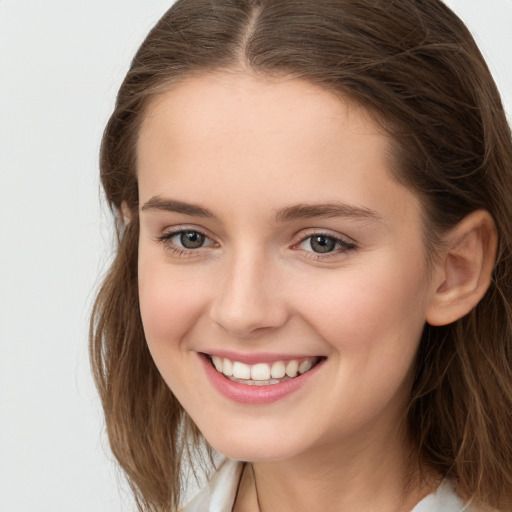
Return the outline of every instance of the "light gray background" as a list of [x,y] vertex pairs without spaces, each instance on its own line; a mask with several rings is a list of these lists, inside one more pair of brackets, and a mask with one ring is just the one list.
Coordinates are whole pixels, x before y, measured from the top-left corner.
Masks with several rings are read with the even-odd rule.
[[[108,261],[111,240],[110,221],[106,208],[100,205],[97,156],[102,129],[112,107],[116,90],[134,52],[149,28],[172,3],[168,0],[0,0],[0,512],[123,512],[135,510],[125,486],[119,492],[116,474],[103,433],[100,407],[89,374],[87,355],[87,323],[93,292]],[[508,113],[512,112],[512,0],[453,0],[449,2],[474,32],[502,92]]]

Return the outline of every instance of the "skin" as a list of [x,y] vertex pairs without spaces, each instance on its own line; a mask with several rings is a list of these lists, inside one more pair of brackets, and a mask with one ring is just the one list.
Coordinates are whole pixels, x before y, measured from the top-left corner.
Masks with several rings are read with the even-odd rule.
[[[381,512],[409,510],[438,483],[434,478],[421,485],[411,470],[411,448],[404,422],[413,364],[420,336],[438,284],[428,277],[419,201],[416,196],[393,179],[389,157],[390,139],[360,106],[300,80],[264,80],[242,72],[217,74],[186,80],[152,101],[143,122],[137,147],[140,208],[139,274],[140,309],[148,345],[161,374],[210,444],[228,457],[252,462],[253,473],[245,471],[235,511],[246,511],[377,510]],[[296,354],[327,357],[322,366],[302,388],[274,403],[255,405],[236,403],[221,395],[208,381],[198,354],[224,350],[245,354]],[[295,218],[275,214],[294,205],[328,204],[345,205],[337,215],[318,215]],[[315,253],[308,238],[317,233],[343,240],[331,253]],[[187,250],[180,246],[180,228],[206,234],[204,246]],[[203,209],[172,211],[170,200],[199,206]]]

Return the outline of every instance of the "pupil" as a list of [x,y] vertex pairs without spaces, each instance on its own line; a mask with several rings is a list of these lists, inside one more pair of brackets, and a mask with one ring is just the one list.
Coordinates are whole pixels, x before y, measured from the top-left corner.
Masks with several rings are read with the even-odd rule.
[[180,241],[183,246],[188,249],[193,249],[201,247],[204,243],[205,236],[197,232],[191,231],[186,231],[181,233],[180,237]]
[[331,252],[335,247],[335,241],[331,237],[321,236],[316,236],[311,239],[310,245],[314,252],[320,253],[324,253]]

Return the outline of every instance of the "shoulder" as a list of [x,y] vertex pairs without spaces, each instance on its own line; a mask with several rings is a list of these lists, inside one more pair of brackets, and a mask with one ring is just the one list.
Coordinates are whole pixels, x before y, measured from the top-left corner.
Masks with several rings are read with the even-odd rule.
[[224,512],[232,509],[235,499],[244,463],[226,459],[220,465],[207,484],[184,508],[180,509],[180,512]]

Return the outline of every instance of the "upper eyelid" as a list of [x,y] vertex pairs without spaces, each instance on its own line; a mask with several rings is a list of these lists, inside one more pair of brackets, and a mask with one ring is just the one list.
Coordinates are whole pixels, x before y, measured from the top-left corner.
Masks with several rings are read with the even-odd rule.
[[294,240],[293,245],[304,241],[309,238],[313,236],[324,236],[332,238],[338,240],[342,242],[349,243],[357,245],[357,241],[347,235],[339,233],[334,232],[328,229],[313,228],[311,229],[306,229],[302,230],[294,237],[295,241]]
[[[347,254],[347,253],[356,251],[359,247],[358,243],[352,238],[339,233],[333,233],[329,230],[312,228],[312,230],[303,230],[298,233],[299,239],[293,243],[290,247],[293,250],[302,252],[307,258],[317,262],[324,261],[328,261]],[[314,251],[310,251],[299,247],[310,238],[316,236],[325,236],[332,239],[341,246],[331,251],[323,253],[318,253]]]
[[194,226],[182,225],[178,225],[180,226],[175,226],[164,228],[158,236],[159,239],[165,237],[171,237],[183,232],[190,231],[196,232],[201,234],[210,239],[213,240],[216,238],[210,234],[209,231],[199,227]]
[[[155,237],[155,241],[159,243],[173,245],[178,248],[184,251],[194,252],[198,252],[202,249],[206,249],[219,244],[214,237],[210,236],[205,230],[194,227],[184,226],[178,226],[174,227],[165,228],[160,234]],[[182,247],[171,242],[171,239],[180,234],[187,231],[196,232],[204,236],[204,237],[211,242],[205,246],[201,246],[195,249],[185,248],[187,247]]]

